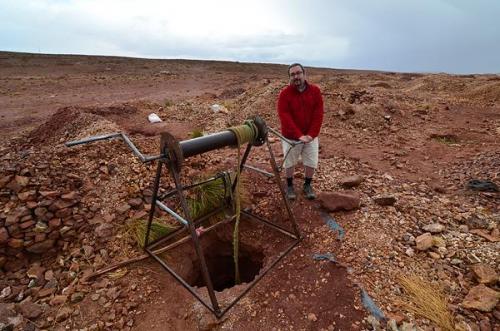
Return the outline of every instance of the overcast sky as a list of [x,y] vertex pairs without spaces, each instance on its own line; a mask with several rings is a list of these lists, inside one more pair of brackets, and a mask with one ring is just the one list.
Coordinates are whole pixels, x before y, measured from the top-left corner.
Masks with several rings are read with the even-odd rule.
[[339,68],[372,69],[411,72],[500,73],[500,0],[276,0],[198,0],[0,0],[0,50],[42,53],[112,55],[155,58],[211,59],[250,62],[284,63],[301,62],[308,66]]

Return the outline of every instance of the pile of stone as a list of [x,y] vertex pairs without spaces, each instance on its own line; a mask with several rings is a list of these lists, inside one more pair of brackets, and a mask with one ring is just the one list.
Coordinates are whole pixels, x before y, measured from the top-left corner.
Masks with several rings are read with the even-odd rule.
[[51,190],[38,183],[36,178],[32,177],[28,171],[22,175],[17,174],[7,175],[0,179],[0,188],[6,194],[10,194],[10,200],[0,215],[0,267],[9,268],[10,262],[14,263],[22,258],[25,253],[43,254],[56,246],[63,246],[74,238],[87,219],[89,211],[80,207],[81,194],[77,191]]

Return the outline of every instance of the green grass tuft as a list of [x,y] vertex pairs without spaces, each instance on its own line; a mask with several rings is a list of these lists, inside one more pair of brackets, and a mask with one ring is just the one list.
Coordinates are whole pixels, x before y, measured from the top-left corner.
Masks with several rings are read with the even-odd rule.
[[[144,247],[145,242],[145,238],[147,227],[148,220],[137,219],[129,222],[128,224],[129,230],[129,234],[133,237],[140,247]],[[153,221],[151,227],[149,238],[149,243],[155,240],[163,237],[175,230],[177,227],[167,224],[162,223],[157,221]]]
[[189,135],[192,139],[204,136],[203,130],[199,129],[194,129]]

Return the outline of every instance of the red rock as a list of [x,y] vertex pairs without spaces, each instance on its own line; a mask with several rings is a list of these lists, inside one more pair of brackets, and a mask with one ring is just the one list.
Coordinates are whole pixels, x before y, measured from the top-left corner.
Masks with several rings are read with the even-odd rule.
[[49,304],[52,306],[64,304],[67,300],[67,296],[65,295],[58,295],[56,296],[50,300]]
[[98,226],[95,230],[95,234],[100,238],[109,238],[112,236],[114,227],[112,224],[108,224],[106,223]]
[[491,331],[493,330],[490,322],[489,319],[482,319],[479,324],[480,330],[481,331]]
[[35,243],[40,242],[45,240],[47,236],[45,233],[36,233],[34,239]]
[[19,223],[24,223],[24,222],[33,220],[33,219],[32,215],[28,215],[21,217],[21,219],[19,221]]
[[24,217],[31,214],[29,213],[31,213],[29,209],[25,207],[22,207],[18,208],[12,213],[8,215],[7,215],[5,223],[6,226],[11,225],[16,223]]
[[83,245],[82,247],[85,257],[91,257],[94,252],[94,248],[91,246],[87,245]]
[[34,214],[38,217],[42,218],[46,215],[48,211],[47,208],[41,207],[39,207],[34,210]]
[[32,201],[36,199],[36,191],[31,190],[33,191],[28,191],[20,193],[17,195],[20,201],[25,201],[32,200]]
[[6,217],[5,225],[12,225],[16,223],[21,218],[16,214],[11,214]]
[[47,281],[50,281],[54,279],[54,274],[53,270],[47,270],[44,275],[44,279]]
[[406,317],[405,316],[404,314],[397,312],[393,313],[389,312],[386,313],[388,319],[392,319],[395,320],[396,324],[399,325],[404,321]]
[[55,200],[45,199],[44,200],[40,200],[38,203],[38,206],[41,207],[48,207],[55,202],[53,201]]
[[64,194],[60,197],[64,200],[68,200],[72,201],[73,200],[78,200],[78,202],[81,198],[78,192],[74,191],[71,192],[66,194]]
[[35,225],[36,224],[35,221],[31,220],[30,221],[24,222],[19,224],[19,227],[24,230],[25,230]]
[[4,227],[0,227],[0,244],[4,244],[8,242],[9,238],[9,234],[6,228]]
[[344,178],[340,180],[340,184],[345,187],[348,188],[354,187],[359,185],[363,182],[364,178],[361,176],[359,175],[356,175],[352,176],[344,177]]
[[416,248],[417,250],[424,251],[432,247],[433,245],[433,238],[431,234],[429,233],[425,233],[415,238]]
[[64,307],[57,311],[56,320],[57,322],[61,322],[65,320],[70,316],[73,311],[73,309],[69,307]]
[[57,231],[53,231],[49,233],[48,238],[49,239],[57,240],[60,236],[59,232]]
[[43,197],[51,198],[55,198],[60,194],[56,191],[39,191],[39,194]]
[[72,209],[70,208],[66,208],[58,210],[55,213],[55,217],[59,218],[63,218],[68,217],[72,215]]
[[132,208],[136,209],[139,209],[143,203],[142,199],[138,198],[133,198],[135,199],[130,199],[129,198],[128,203]]
[[11,237],[17,235],[15,234],[19,234],[20,232],[19,226],[16,224],[12,225],[7,226],[8,233],[9,233]]
[[[16,272],[23,268],[27,267],[28,261],[26,257],[22,254],[16,256],[16,258],[11,258],[7,259],[3,267],[5,271],[10,272]],[[18,294],[21,290],[20,288]]]
[[389,206],[394,205],[397,200],[394,196],[390,195],[381,195],[373,198],[374,202],[381,206]]
[[31,319],[35,319],[42,314],[43,311],[39,305],[27,300],[26,300],[22,302],[18,305],[18,306],[21,313],[25,318]]
[[488,265],[480,263],[472,266],[471,269],[474,273],[474,274],[478,281],[482,284],[493,284],[497,282],[499,278],[496,272],[493,268]]
[[54,245],[55,241],[52,239],[47,239],[47,240],[40,242],[34,244],[26,248],[26,249],[28,252],[40,254],[45,252],[52,248]]
[[5,256],[1,256],[0,254],[0,268],[4,268],[6,261],[7,263],[7,258]]
[[22,248],[24,245],[24,241],[23,239],[19,239],[11,238],[8,242],[8,246],[14,248]]
[[36,201],[28,201],[26,204],[27,208],[31,209],[35,209],[34,208],[38,207],[38,202]]
[[323,208],[327,209],[330,212],[344,210],[348,211],[359,208],[360,204],[360,198],[359,193],[352,191],[340,191],[336,192],[327,193],[323,192],[319,194],[318,198]]
[[482,284],[472,288],[462,302],[462,306],[468,309],[475,309],[484,312],[491,312],[495,307],[498,302],[500,297],[500,293]]
[[140,219],[144,218],[149,214],[144,210],[139,210],[141,211],[137,211],[133,216],[134,219]]
[[469,232],[480,236],[492,242],[496,242],[500,241],[500,237],[498,235],[496,236],[490,235],[492,234],[487,233],[487,231],[480,229],[474,229]]
[[55,293],[56,292],[56,288],[42,288],[38,293],[38,297],[41,298],[49,296]]
[[18,192],[22,190],[22,188],[26,187],[27,186],[29,182],[29,178],[24,176],[18,176],[16,175],[14,179],[8,184],[7,183],[7,188],[8,188],[17,193]]
[[4,188],[12,179],[13,176],[12,175],[8,175],[6,176],[5,176],[1,178],[0,179],[0,189]]
[[54,212],[55,211],[59,210],[73,206],[76,202],[73,201],[57,200],[49,206],[49,210]]
[[29,278],[42,279],[45,271],[45,268],[39,265],[41,264],[38,263],[34,263],[28,270],[26,273],[26,274]]
[[128,204],[122,204],[122,205],[117,207],[116,210],[119,214],[124,214],[130,210],[130,205]]
[[61,224],[62,223],[60,218],[53,218],[49,220],[48,225],[50,229],[54,229],[59,227]]

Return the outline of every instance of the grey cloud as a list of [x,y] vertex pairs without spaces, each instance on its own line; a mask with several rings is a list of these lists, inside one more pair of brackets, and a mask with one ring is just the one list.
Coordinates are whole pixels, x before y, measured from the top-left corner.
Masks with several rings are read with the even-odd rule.
[[[127,21],[103,20],[68,10],[37,11],[37,7],[21,6],[15,3],[0,0],[0,30],[0,50],[35,51],[61,53],[81,53],[173,58],[182,57],[201,59],[221,59],[242,61],[286,63],[300,61],[309,65],[346,68],[410,71],[462,73],[483,72],[500,73],[500,44],[499,40],[500,22],[500,2],[495,0],[444,0],[398,1],[394,0],[308,1],[281,1],[273,4],[293,32],[276,31],[226,39],[217,35],[206,37],[181,38],[172,33],[168,16],[152,21],[147,17],[138,15]],[[55,1],[62,4],[69,8],[71,2]],[[263,6],[260,10],[273,10]]]

